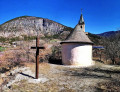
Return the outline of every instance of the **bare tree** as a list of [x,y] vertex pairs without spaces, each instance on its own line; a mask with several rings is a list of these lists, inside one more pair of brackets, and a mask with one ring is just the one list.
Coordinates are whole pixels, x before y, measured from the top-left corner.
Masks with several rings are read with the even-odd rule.
[[112,62],[112,64],[117,64],[117,61],[120,60],[120,33],[118,33],[113,36],[103,38],[103,44],[105,48],[105,53],[107,58],[108,57]]

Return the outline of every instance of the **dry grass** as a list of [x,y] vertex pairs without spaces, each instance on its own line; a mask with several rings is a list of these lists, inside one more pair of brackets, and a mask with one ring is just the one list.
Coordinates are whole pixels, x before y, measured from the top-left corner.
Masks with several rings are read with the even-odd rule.
[[0,67],[3,68],[9,69],[13,67],[14,67],[15,64],[20,62],[17,62],[17,58],[19,57],[15,57],[19,54],[17,53],[16,53],[8,52],[8,51],[3,53],[5,54],[1,57],[0,58],[1,61],[0,64],[1,62]]
[[70,88],[66,85],[63,86],[65,89],[61,90],[59,90],[60,86],[61,88],[63,87],[61,85],[57,85],[55,82],[51,82],[42,84],[35,84],[29,83],[28,85],[27,81],[23,81],[25,80],[21,81],[20,83],[15,83],[17,84],[12,85],[12,89],[14,89],[14,91],[12,92],[36,92],[34,91],[39,92],[76,92],[72,89],[68,89]]
[[[50,70],[50,65],[47,63],[43,63],[45,62],[39,64],[39,69],[40,73],[44,74],[48,74]],[[34,63],[24,63],[24,66],[29,67],[31,67],[29,68],[33,71],[31,72],[35,72],[35,68],[36,64]]]
[[20,48],[22,47],[18,47],[14,48],[10,48],[6,49],[7,50],[3,52],[2,56],[0,56],[0,70],[1,68],[0,72],[1,72],[3,68],[8,69],[10,69],[16,66],[17,65],[21,65],[21,63],[25,62],[23,63],[28,62],[35,61],[35,59],[34,55],[29,55],[31,54],[27,55],[26,52],[27,54],[26,50],[22,49]]
[[[14,83],[11,87],[10,89],[6,89],[4,92],[10,91],[15,92],[34,92],[36,89],[36,92],[76,92],[66,84],[59,84],[58,80],[56,79],[62,76],[60,72],[59,72],[55,74],[54,75],[54,71],[53,69],[58,66],[52,67],[51,66],[51,65],[47,63],[40,63],[39,66],[39,70],[40,74],[42,74],[50,80],[48,82],[42,83],[37,84],[29,83],[25,80],[23,80],[19,82]],[[30,68],[34,73],[35,71],[34,72],[35,68],[35,63],[26,63],[24,64],[26,67],[30,67]],[[58,68],[60,69],[59,65]],[[54,77],[54,81],[53,79]],[[61,89],[62,88],[64,89]]]
[[[107,66],[103,64],[97,63],[96,66],[84,68],[73,68],[65,67],[61,65],[54,65],[46,63],[41,63],[40,62],[39,67],[40,74],[50,80],[47,81],[47,82],[35,84],[33,83],[29,83],[25,80],[20,81],[20,82],[13,83],[10,89],[6,89],[6,90],[14,92],[35,92],[33,91],[40,92],[88,92],[92,89],[97,90],[95,91],[90,91],[93,92],[119,92],[119,81],[116,81],[116,79],[120,80],[119,78],[120,76],[118,73],[120,68],[119,66]],[[30,67],[30,68],[33,72],[35,69],[35,63],[25,63],[25,66]],[[88,91],[85,91],[86,90]]]
[[50,65],[47,63],[42,63],[39,65],[39,69],[40,73],[44,74],[48,74],[50,70]]
[[1,72],[3,68],[9,69],[9,66],[13,63],[8,61],[11,60],[13,58],[13,54],[10,52],[5,52],[3,56],[1,58],[0,56],[1,63],[0,61],[0,66]]
[[101,82],[103,83],[99,83],[96,87],[99,91],[106,92],[120,92],[120,82]]
[[0,77],[0,86],[3,82],[3,80],[1,76]]
[[[4,92],[43,92],[84,92],[84,90],[88,90],[85,92],[89,92],[90,88],[88,87],[92,85],[92,88],[96,87],[97,92],[100,90],[105,91],[103,92],[109,91],[111,91],[107,89],[111,89],[109,87],[110,85],[112,92],[116,91],[116,87],[118,89],[119,86],[113,84],[109,85],[107,85],[111,83],[115,80],[114,79],[119,77],[120,76],[115,73],[106,73],[115,71],[119,72],[120,67],[113,67],[109,68],[103,65],[105,64],[102,63],[97,61],[96,66],[88,68],[73,68],[65,67],[61,65],[53,65],[46,63],[40,63],[39,66],[39,73],[44,77],[50,80],[44,83],[32,84],[34,83],[29,83],[25,80],[23,80],[19,82],[17,82],[11,85],[11,88],[9,89],[4,90]],[[22,47],[18,48],[10,49],[6,52],[5,51],[4,57],[1,58],[2,62],[3,61],[5,62],[1,64],[1,66],[6,68],[7,70],[8,65],[14,64],[14,62],[18,61],[18,57],[19,58],[19,62],[22,64],[24,64],[25,67],[30,67],[30,68],[34,74],[35,70],[35,63],[32,63],[35,62],[35,50],[30,50],[30,53],[26,53],[29,52],[29,48],[28,48],[25,43],[24,49],[19,49]],[[44,50],[40,50],[40,58],[44,58],[51,53],[51,49],[47,48],[49,49]],[[33,62],[28,62],[27,56],[29,56],[29,60],[31,61],[32,60]],[[15,52],[9,52],[9,50],[13,50]],[[1,84],[2,80],[0,77],[0,82]],[[24,62],[21,63],[21,61],[26,61]],[[113,79],[113,76],[117,76],[115,77]],[[105,83],[106,79],[108,81]],[[94,59],[98,59],[100,58],[96,58]],[[47,43],[46,48],[48,45]],[[6,74],[7,76],[7,71]],[[15,58],[16,56],[16,60]],[[93,90],[92,92],[94,92]],[[25,60],[22,60],[23,59]],[[15,60],[17,61],[14,61]],[[111,82],[108,82],[109,81]]]

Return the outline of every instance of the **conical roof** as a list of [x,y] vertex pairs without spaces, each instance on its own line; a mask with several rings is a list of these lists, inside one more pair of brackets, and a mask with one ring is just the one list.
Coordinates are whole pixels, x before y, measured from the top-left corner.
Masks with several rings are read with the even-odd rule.
[[80,19],[78,23],[79,24],[85,24],[84,21],[83,15],[81,13]]
[[93,44],[93,42],[89,39],[85,33],[84,31],[83,33],[83,31],[79,24],[77,24],[73,31],[72,31],[66,39],[66,40],[61,42],[61,44],[66,43],[82,43],[89,44]]

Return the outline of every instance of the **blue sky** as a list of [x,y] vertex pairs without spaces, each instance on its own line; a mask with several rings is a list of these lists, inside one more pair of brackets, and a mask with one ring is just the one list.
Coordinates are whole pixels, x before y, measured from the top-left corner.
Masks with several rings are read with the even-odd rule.
[[95,34],[104,32],[109,31],[115,31],[119,29],[120,29],[120,0],[0,0],[0,24],[1,24],[7,21],[16,17],[27,15],[30,16],[34,16],[38,17],[47,18],[60,23],[67,26],[72,27],[74,28],[76,24],[77,24],[80,17],[81,12],[81,8],[83,8],[83,16],[85,21],[86,27],[86,32],[95,33]]

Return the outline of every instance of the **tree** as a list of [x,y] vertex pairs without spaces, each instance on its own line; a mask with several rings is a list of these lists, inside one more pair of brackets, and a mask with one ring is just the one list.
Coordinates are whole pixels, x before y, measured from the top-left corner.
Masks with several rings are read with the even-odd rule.
[[117,61],[120,60],[120,33],[116,33],[118,34],[112,35],[113,36],[103,38],[103,43],[105,50],[106,57],[108,57],[112,62],[112,64],[117,64]]

